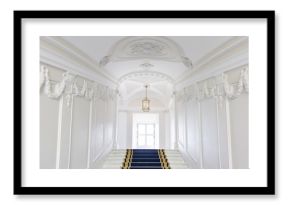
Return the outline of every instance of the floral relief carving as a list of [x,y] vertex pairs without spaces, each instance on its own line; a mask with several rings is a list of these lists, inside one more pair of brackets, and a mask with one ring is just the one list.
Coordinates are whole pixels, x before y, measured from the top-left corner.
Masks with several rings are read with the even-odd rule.
[[[249,92],[249,82],[248,67],[244,67],[246,68],[241,69],[239,79],[237,83],[230,83],[228,79],[228,75],[224,73],[209,80],[206,80],[202,82],[196,83],[187,87],[176,93],[176,97],[177,101],[181,100],[186,101],[193,99],[193,98],[199,101],[209,98],[215,98],[219,104],[222,104],[225,97],[232,100],[238,97],[244,92]],[[210,82],[211,86],[208,85]]]
[[166,55],[165,48],[164,46],[156,42],[144,41],[146,42],[139,42],[135,43],[130,46],[129,55],[138,56],[153,56],[158,55],[158,56],[162,55]]
[[67,82],[72,80],[73,76],[71,75],[67,72],[63,73],[63,74],[61,82],[56,83],[50,80],[49,75],[48,69],[46,67],[42,66],[41,65],[40,80],[40,87],[41,89],[44,85],[44,93],[50,98],[51,98],[55,99],[60,97],[63,93],[65,89],[66,85]]
[[188,57],[182,56],[181,59],[182,57],[182,61],[186,67],[191,68],[189,69],[193,68],[193,66],[192,62]]
[[55,82],[50,79],[49,74],[49,69],[44,66],[40,66],[40,88],[48,98],[57,99],[63,95],[65,99],[68,107],[71,103],[71,101],[73,96],[78,96],[83,97],[89,100],[96,98],[106,101],[115,100],[116,92],[112,89],[108,87],[92,81],[92,84],[89,88],[87,80],[83,80],[83,83],[81,87],[78,87],[76,80],[77,76],[72,74],[68,72],[63,73],[62,80],[59,82]]
[[230,99],[234,99],[238,97],[244,91],[248,92],[249,88],[248,68],[245,68],[240,71],[240,76],[239,81],[235,84],[230,84],[228,81],[228,76],[227,74],[223,74],[222,76],[223,80],[224,89],[226,96]]
[[105,56],[100,60],[99,65],[100,67],[104,67],[106,65],[110,62],[111,56]]

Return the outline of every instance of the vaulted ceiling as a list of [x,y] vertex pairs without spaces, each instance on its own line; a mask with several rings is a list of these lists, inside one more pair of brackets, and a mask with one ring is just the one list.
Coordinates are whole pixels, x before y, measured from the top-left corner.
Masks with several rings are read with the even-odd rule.
[[109,75],[118,82],[121,99],[120,103],[120,108],[127,109],[132,108],[132,109],[140,107],[140,103],[145,94],[145,90],[144,85],[149,84],[148,96],[151,100],[153,110],[158,109],[167,108],[174,88],[174,84],[177,79],[191,70],[195,69],[195,65],[199,63],[209,54],[219,47],[232,39],[234,37],[212,36],[169,36],[165,37],[153,36],[133,36],[129,37],[115,36],[67,36],[61,38],[88,58],[97,64],[100,69]]

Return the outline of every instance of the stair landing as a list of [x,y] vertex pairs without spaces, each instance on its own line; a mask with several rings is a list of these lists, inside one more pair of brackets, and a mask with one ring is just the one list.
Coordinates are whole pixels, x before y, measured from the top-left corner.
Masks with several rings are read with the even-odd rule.
[[102,168],[107,169],[187,169],[188,167],[183,159],[183,158],[179,151],[175,150],[157,149],[125,149],[123,150],[113,150],[108,156],[103,164]]

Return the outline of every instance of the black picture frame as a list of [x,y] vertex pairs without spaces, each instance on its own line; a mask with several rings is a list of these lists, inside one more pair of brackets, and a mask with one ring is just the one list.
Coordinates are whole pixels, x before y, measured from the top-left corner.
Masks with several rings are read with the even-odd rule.
[[[275,11],[14,11],[14,195],[46,195],[50,194],[57,195],[106,195],[110,194],[119,195],[215,195],[271,195],[275,194]],[[32,19],[35,18],[41,19],[52,18],[139,18],[194,18],[245,19],[267,19],[267,115],[267,187],[26,187],[22,186],[22,167],[23,163],[22,159],[22,120],[22,101],[21,101],[23,93],[21,92],[22,86],[21,82],[22,76],[22,58],[21,47],[22,32],[21,28],[23,19]]]

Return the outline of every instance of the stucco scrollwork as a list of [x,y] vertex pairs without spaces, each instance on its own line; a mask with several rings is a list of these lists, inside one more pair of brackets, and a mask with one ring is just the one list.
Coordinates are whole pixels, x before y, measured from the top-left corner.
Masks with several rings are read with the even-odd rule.
[[[49,75],[49,71],[47,67],[41,65],[40,70],[40,90],[48,97],[53,99],[57,99],[63,95],[65,99],[68,107],[70,106],[73,96],[83,97],[91,101],[94,97],[104,101],[115,100],[116,91],[112,89],[107,86],[100,84],[96,82],[92,82],[87,80],[83,80],[82,86],[79,87],[77,83],[77,75],[72,74],[68,72],[63,72],[62,78],[60,82],[56,82],[51,80]],[[89,81],[91,85],[89,87]]]
[[230,84],[228,80],[228,75],[226,74],[222,74],[223,83],[224,87],[225,95],[230,99],[234,99],[238,97],[244,91],[248,92],[249,88],[249,80],[248,73],[248,69],[247,67],[242,69],[241,68],[239,81],[235,84]]
[[155,56],[166,55],[166,53],[165,46],[160,43],[156,41],[152,41],[147,40],[142,42],[143,41],[136,42],[130,45],[127,54],[133,56]]
[[211,98],[216,98],[217,102],[221,105],[225,97],[232,100],[238,97],[244,92],[249,92],[249,82],[248,67],[241,68],[239,79],[236,83],[230,83],[228,78],[228,74],[224,73],[220,75],[204,81],[195,83],[182,89],[176,93],[176,97],[177,101],[181,100],[186,101],[193,99],[200,101],[204,99]]
[[49,73],[47,68],[43,66],[41,66],[40,75],[40,88],[44,87],[43,89],[45,94],[50,98],[54,98],[55,99],[60,97],[63,93],[65,89],[66,85],[67,82],[72,80],[73,78],[74,77],[67,72],[63,73],[62,80],[59,82],[53,82],[49,77]]
[[193,69],[193,65],[192,62],[188,57],[184,56],[180,57],[182,58],[182,61],[185,66],[191,69],[192,67]]

